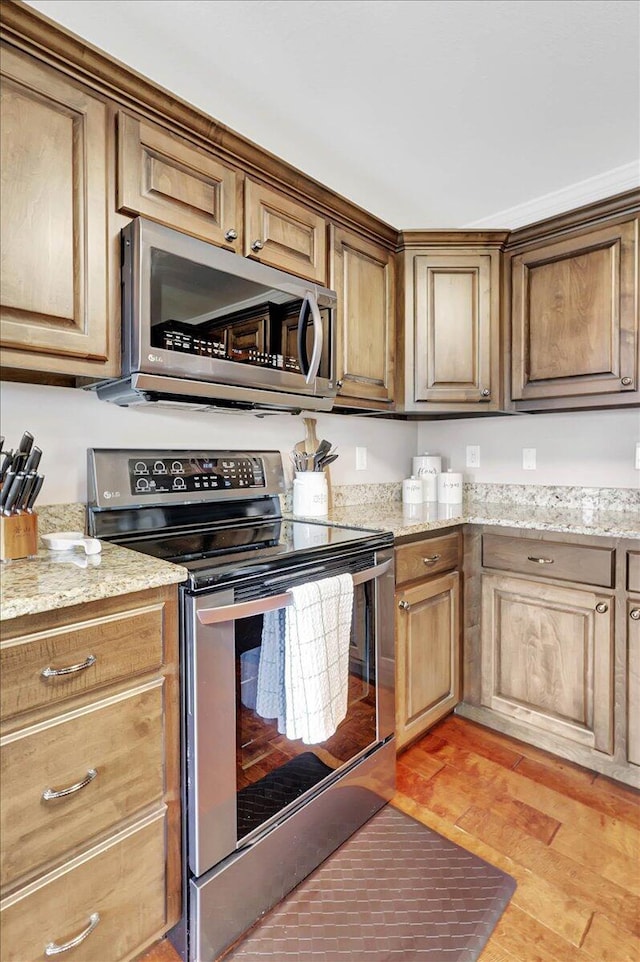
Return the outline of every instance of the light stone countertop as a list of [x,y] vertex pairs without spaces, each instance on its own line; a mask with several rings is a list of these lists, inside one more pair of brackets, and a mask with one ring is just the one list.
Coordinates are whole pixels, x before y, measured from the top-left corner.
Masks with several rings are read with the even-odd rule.
[[123,548],[102,542],[102,553],[86,557],[82,548],[75,548],[65,552],[53,552],[42,548],[36,558],[14,561],[0,566],[0,621],[112,597],[185,581],[188,572],[182,567]]
[[640,539],[640,510],[614,510],[560,506],[543,506],[489,502],[470,500],[461,505],[448,505],[429,503],[418,505],[404,505],[397,500],[384,503],[365,503],[335,507],[325,519],[313,519],[343,526],[392,531],[396,540],[414,537],[424,532],[435,531],[461,524],[483,524],[573,534],[631,539]]

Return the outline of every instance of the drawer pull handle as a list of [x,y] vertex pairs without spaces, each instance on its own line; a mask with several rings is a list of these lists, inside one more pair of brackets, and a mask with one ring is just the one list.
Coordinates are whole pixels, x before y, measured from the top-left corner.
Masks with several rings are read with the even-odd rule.
[[438,553],[434,555],[429,557],[422,558],[424,565],[430,565],[434,564],[439,561],[441,557]]
[[602,614],[607,612],[608,610],[608,605],[602,602],[601,603],[597,603],[595,607],[596,612]]
[[86,940],[86,939],[95,929],[100,921],[100,917],[99,913],[92,913],[89,918],[89,926],[81,932],[78,936],[66,943],[59,945],[54,942],[48,943],[45,948],[45,956],[50,957],[66,952],[76,947]]
[[63,797],[76,793],[91,783],[97,776],[98,772],[94,769],[90,769],[87,773],[86,777],[81,781],[65,789],[57,790],[47,788],[42,794],[42,799],[46,801]]
[[529,561],[543,565],[548,564],[553,564],[555,559],[532,556],[528,556]]
[[408,611],[411,607],[410,603],[404,600],[402,600],[397,604],[400,609]]
[[640,620],[640,608],[635,608],[630,610],[630,617],[631,619],[636,621]]
[[50,667],[44,668],[41,672],[42,677],[48,678],[52,677],[63,676],[76,673],[91,667],[97,660],[95,656],[89,655],[84,662],[66,667],[65,668],[55,669]]

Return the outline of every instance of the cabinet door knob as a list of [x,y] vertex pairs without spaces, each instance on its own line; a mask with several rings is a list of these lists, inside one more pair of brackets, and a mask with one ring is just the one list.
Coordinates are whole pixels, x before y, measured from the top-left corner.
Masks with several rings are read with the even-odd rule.
[[425,557],[422,560],[425,565],[432,565],[439,561],[441,556],[438,554],[434,554],[433,556]]
[[253,241],[251,245],[251,249],[255,252],[257,252],[263,249],[264,245],[262,241],[258,239],[257,239]]
[[482,398],[483,397],[489,397],[491,393],[489,389],[486,388],[481,391]]
[[226,231],[224,236],[226,241],[230,242],[237,240],[238,234],[236,230],[232,228]]
[[343,386],[344,382],[344,380],[342,379],[338,379],[336,383],[337,388],[339,389]]
[[606,613],[608,610],[608,605],[605,603],[601,602],[597,604],[596,604],[595,608],[596,612],[601,613]]
[[407,601],[403,600],[399,602],[398,607],[403,610],[407,611],[410,610],[411,606]]
[[636,621],[640,620],[640,608],[635,608],[630,611],[629,615],[631,619]]
[[628,386],[632,384],[632,378],[628,376],[626,376],[621,378],[621,384],[624,386]]

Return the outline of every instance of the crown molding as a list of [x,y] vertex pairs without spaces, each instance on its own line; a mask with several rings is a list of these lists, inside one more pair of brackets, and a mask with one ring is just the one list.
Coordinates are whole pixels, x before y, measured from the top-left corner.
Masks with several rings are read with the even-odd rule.
[[530,201],[496,213],[466,225],[470,229],[479,229],[499,227],[513,229],[530,224],[611,196],[631,190],[640,186],[640,159],[574,184],[560,190],[535,198]]

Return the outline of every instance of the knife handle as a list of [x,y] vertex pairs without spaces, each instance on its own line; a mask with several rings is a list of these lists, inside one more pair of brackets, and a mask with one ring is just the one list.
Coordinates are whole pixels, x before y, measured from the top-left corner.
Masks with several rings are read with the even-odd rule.
[[23,488],[23,485],[26,477],[25,473],[21,471],[16,474],[8,491],[3,506],[3,513],[6,515],[10,515],[14,506],[18,500]]
[[6,474],[3,481],[2,488],[0,491],[0,510],[3,509],[16,474],[12,469],[9,469]]
[[36,446],[34,446],[31,451],[24,468],[25,472],[28,474],[36,472],[40,462],[42,451]]
[[26,502],[26,510],[31,511],[38,495],[42,487],[45,477],[44,475],[38,475],[29,495]]
[[26,511],[29,497],[35,485],[37,478],[35,471],[27,474],[25,471],[25,480],[18,499],[15,506],[19,511]]
[[34,441],[34,437],[29,431],[25,431],[21,439],[19,446],[18,451],[28,456],[31,450]]

